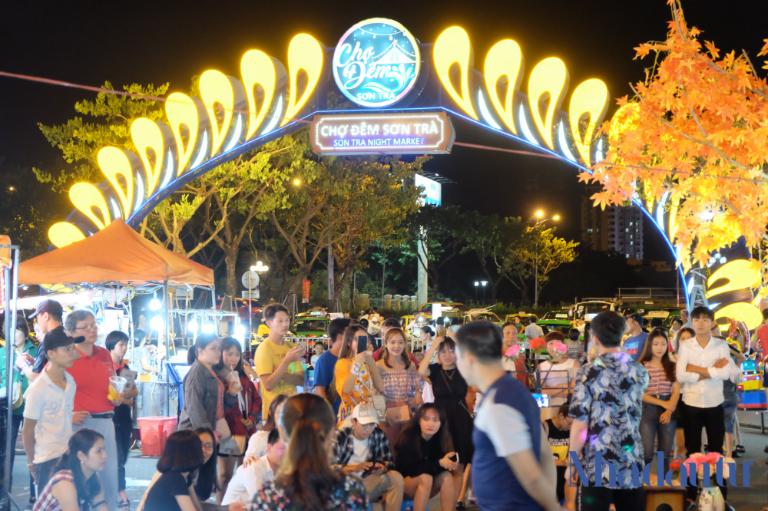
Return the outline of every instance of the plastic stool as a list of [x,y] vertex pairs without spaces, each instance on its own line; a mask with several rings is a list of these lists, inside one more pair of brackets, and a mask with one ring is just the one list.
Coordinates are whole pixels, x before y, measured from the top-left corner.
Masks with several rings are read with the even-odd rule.
[[404,499],[402,504],[401,511],[413,511],[414,507],[414,501],[411,499]]

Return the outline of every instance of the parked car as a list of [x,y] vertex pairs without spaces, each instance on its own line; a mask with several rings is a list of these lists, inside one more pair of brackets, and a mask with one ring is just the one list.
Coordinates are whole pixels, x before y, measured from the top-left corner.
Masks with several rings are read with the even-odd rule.
[[550,331],[557,330],[567,334],[570,329],[573,328],[573,322],[568,310],[561,310],[559,311],[551,311],[544,314],[537,322],[537,324],[546,330]]
[[463,322],[466,323],[471,321],[482,320],[489,321],[498,325],[501,326],[502,322],[498,315],[486,308],[478,308],[474,309],[471,309],[465,312],[463,316]]

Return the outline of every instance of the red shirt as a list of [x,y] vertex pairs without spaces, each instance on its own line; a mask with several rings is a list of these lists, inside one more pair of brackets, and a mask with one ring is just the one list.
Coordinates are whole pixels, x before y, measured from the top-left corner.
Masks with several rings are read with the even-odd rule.
[[67,371],[74,379],[76,383],[76,391],[74,405],[74,411],[86,411],[94,414],[114,412],[114,405],[108,400],[109,379],[114,373],[113,362],[109,351],[99,346],[94,346],[92,355],[88,356],[76,345],[74,345],[80,356]]

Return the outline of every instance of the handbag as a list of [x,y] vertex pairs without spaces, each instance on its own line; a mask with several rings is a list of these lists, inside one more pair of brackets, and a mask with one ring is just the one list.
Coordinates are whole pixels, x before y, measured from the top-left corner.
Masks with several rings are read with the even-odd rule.
[[243,435],[231,435],[231,436],[222,441],[219,445],[219,454],[234,456],[239,456],[244,455],[246,443],[246,437]]
[[13,382],[12,389],[12,409],[16,410],[20,408],[24,405],[24,396],[21,390],[21,382]]
[[411,417],[411,412],[409,407],[406,403],[402,405],[388,408],[387,407],[385,415],[387,424],[392,425],[397,425],[409,421]]
[[372,397],[372,402],[374,406],[377,411],[380,421],[385,421],[387,414],[386,401],[385,397],[381,394],[374,394]]
[[218,438],[220,443],[226,439],[231,437],[232,435],[231,431],[225,418],[221,418],[216,420],[215,427],[215,432]]

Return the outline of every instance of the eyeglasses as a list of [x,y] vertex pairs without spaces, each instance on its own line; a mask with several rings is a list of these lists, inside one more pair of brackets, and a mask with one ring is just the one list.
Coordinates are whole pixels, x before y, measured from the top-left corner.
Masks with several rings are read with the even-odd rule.
[[90,330],[95,330],[97,329],[97,325],[95,323],[91,323],[91,324],[76,327],[75,330],[85,331]]

